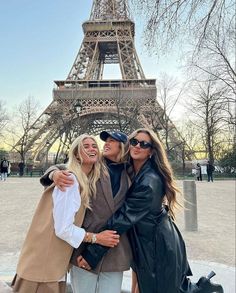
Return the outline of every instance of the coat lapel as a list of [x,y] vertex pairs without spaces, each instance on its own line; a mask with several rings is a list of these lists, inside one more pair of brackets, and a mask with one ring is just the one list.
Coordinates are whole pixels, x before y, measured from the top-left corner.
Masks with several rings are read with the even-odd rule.
[[102,177],[100,181],[101,185],[101,188],[104,196],[113,214],[115,209],[113,196],[112,191],[111,184],[109,176],[102,175]]

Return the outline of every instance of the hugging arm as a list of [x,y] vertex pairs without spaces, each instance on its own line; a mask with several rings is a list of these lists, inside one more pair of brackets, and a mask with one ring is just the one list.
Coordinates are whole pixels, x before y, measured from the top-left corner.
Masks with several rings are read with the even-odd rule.
[[71,173],[67,170],[66,169],[66,165],[62,164],[58,165],[53,166],[46,170],[45,174],[40,178],[40,182],[43,186],[47,187],[53,183],[62,191],[65,191],[67,187],[71,187],[74,183],[74,181],[73,177],[70,176]]
[[[142,183],[127,192],[126,200],[120,209],[116,211],[114,215],[109,219],[107,225],[103,229],[109,229],[117,231],[117,233],[121,235],[128,230],[134,225],[138,222],[149,213],[151,206],[153,195],[153,190],[152,186],[148,183],[144,178]],[[99,262],[108,250],[109,248],[96,244],[91,245],[87,245],[86,249],[82,253],[83,258],[87,261],[91,268],[95,268]]]
[[47,169],[40,179],[40,183],[45,187],[51,186],[50,185],[54,182],[50,179],[50,174],[55,171],[58,170],[66,170],[66,165],[64,164],[59,164],[52,166]]

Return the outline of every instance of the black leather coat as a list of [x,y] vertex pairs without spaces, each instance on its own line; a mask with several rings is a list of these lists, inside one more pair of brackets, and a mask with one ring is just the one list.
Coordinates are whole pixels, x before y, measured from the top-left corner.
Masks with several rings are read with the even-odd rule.
[[[140,293],[167,293],[194,292],[189,281],[185,276],[192,275],[186,256],[185,244],[179,231],[169,216],[167,210],[163,206],[164,186],[163,181],[156,169],[153,162],[149,159],[144,165],[136,176],[130,188],[127,193],[126,200],[122,207],[117,211],[109,221],[107,228],[115,230],[120,234],[129,230],[129,237],[132,249],[134,259],[133,268],[137,275],[139,285]],[[93,268],[108,249],[99,245],[89,245],[82,255]]]

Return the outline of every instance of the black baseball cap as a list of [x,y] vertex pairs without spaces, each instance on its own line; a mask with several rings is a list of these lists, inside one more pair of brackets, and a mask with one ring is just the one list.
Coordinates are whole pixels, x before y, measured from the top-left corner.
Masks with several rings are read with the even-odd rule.
[[108,137],[111,137],[119,142],[121,142],[125,144],[127,142],[128,138],[126,134],[122,132],[118,131],[106,132],[108,131],[102,131],[100,134],[100,139],[104,141],[106,141]]

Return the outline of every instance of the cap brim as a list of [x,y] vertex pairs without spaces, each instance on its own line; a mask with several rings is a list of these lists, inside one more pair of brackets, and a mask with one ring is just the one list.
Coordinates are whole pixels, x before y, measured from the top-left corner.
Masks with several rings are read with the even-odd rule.
[[103,130],[100,134],[100,138],[102,141],[106,141],[109,136],[111,136],[108,132],[104,131]]

